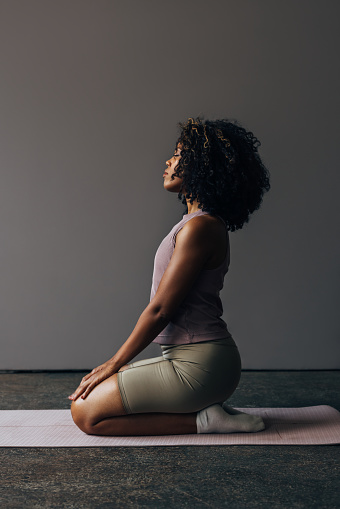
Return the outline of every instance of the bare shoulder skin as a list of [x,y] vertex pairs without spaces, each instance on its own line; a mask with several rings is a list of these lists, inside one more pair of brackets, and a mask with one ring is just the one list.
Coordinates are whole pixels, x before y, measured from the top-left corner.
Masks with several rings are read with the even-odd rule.
[[188,228],[201,228],[202,240],[202,244],[208,243],[211,253],[203,269],[208,270],[214,269],[220,266],[224,260],[227,253],[227,249],[228,247],[227,242],[226,228],[222,221],[218,217],[207,214],[201,216],[197,216],[186,223],[182,229],[178,233],[176,238],[179,238],[183,232],[185,233]]

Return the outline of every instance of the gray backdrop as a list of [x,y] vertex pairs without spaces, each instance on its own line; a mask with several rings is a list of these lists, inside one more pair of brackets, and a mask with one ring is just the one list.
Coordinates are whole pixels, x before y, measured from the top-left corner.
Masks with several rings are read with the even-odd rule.
[[[338,194],[339,190],[339,2],[302,0],[173,1],[145,0],[2,0],[0,4],[1,92],[1,240],[1,283],[0,287],[1,341],[0,369],[90,369],[109,359],[130,334],[139,316],[149,301],[154,255],[161,240],[182,217],[183,207],[176,195],[164,192],[162,175],[179,133],[175,123],[196,115],[236,118],[261,140],[260,154],[271,172],[272,188],[244,230],[231,234],[231,264],[222,295],[225,312],[224,317],[240,348],[244,368],[339,368],[338,278],[339,238]],[[150,345],[138,358],[160,355],[159,345]]]

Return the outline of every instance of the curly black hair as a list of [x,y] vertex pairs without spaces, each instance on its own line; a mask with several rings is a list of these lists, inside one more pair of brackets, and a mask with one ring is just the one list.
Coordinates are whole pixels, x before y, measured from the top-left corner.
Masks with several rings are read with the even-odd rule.
[[[224,119],[216,120],[205,120],[200,116],[177,124],[182,131],[176,142],[176,148],[181,144],[181,156],[175,170],[174,175],[184,179],[177,197],[186,205],[188,200],[192,203],[196,198],[201,209],[213,215],[220,215],[226,223],[228,230],[233,231],[240,229],[249,221],[249,216],[260,207],[264,192],[270,189],[270,175],[260,158],[257,149],[261,144],[252,132],[248,131],[235,120]],[[184,213],[188,212],[187,205]]]

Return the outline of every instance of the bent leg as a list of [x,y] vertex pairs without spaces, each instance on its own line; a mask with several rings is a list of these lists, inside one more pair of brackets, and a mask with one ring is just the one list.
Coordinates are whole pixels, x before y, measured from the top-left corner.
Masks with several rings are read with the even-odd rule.
[[134,436],[188,434],[193,434],[197,433],[196,422],[196,413],[187,414],[163,413],[133,414],[127,415],[123,405],[119,390],[116,373],[95,387],[85,399],[79,398],[72,402],[71,409],[72,416],[75,423],[83,432],[90,434],[112,436]]
[[[73,420],[80,429],[88,434],[121,436],[194,434],[198,433],[220,433],[260,431],[259,423],[244,426],[243,416],[229,414],[216,404],[222,396],[233,392],[238,380],[238,354],[227,351],[226,363],[221,351],[216,349],[212,343],[208,345],[187,345],[171,350],[172,359],[161,357],[148,359],[123,366],[118,372],[105,380],[93,389],[85,400],[79,398],[72,403],[71,409]],[[227,379],[215,377],[217,372],[224,373],[229,364],[236,374],[228,375],[231,371],[227,369]],[[191,362],[195,353],[199,356]]]

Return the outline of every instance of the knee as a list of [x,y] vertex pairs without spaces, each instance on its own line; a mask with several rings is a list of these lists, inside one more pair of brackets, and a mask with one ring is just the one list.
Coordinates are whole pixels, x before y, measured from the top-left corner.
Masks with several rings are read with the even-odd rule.
[[87,434],[93,434],[93,426],[86,411],[86,406],[84,400],[79,398],[71,403],[71,414],[74,422],[78,427],[82,431]]

